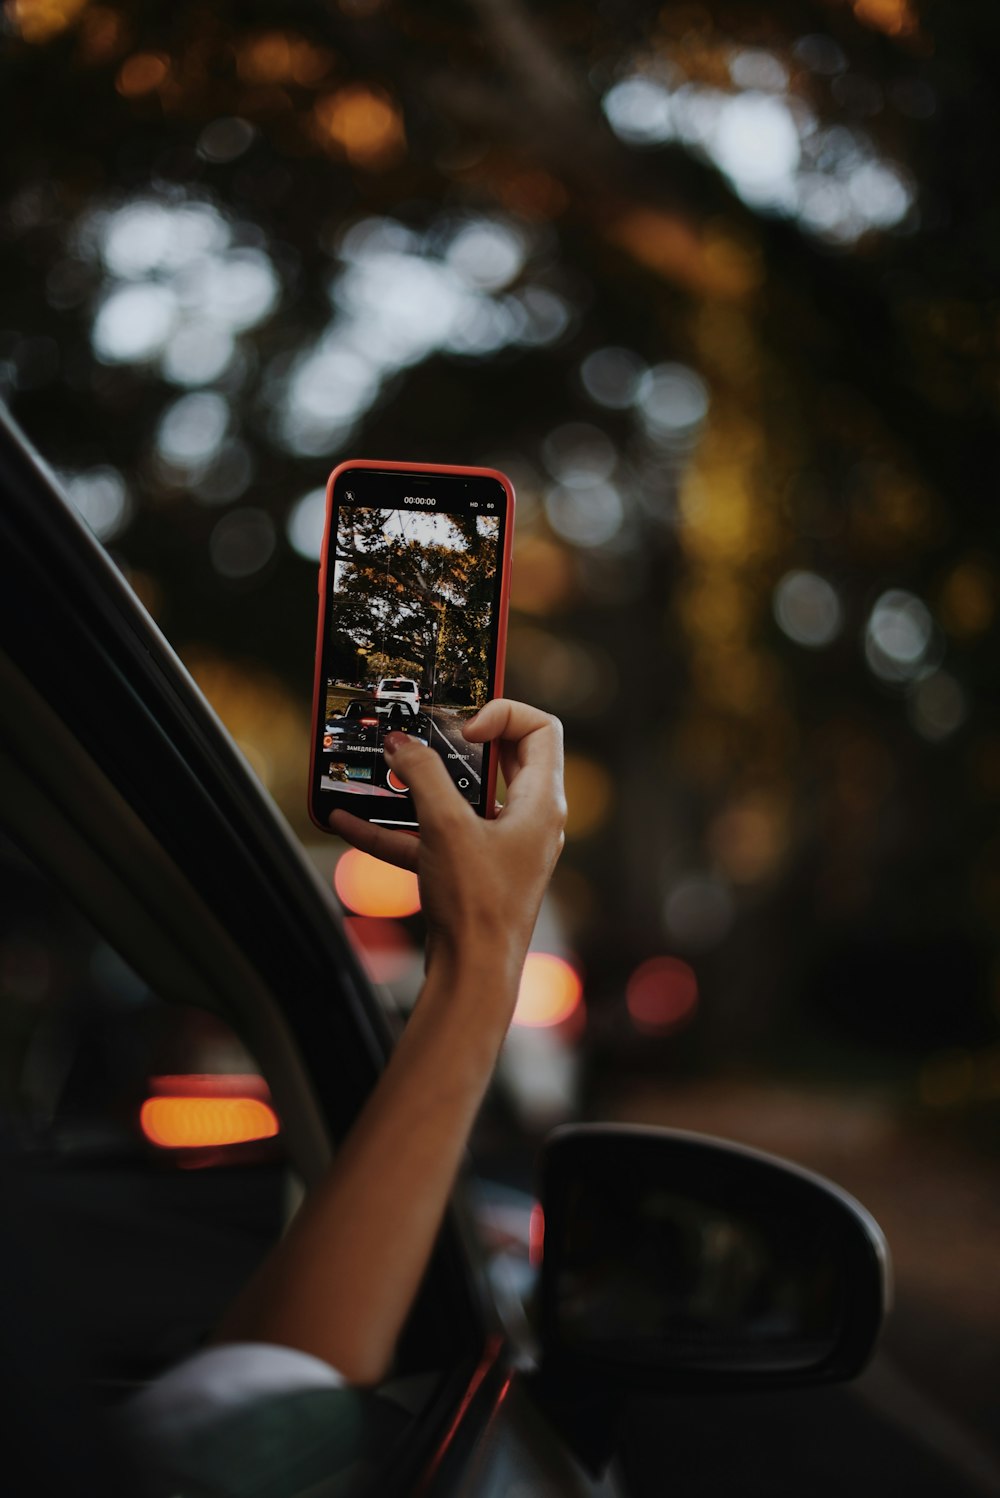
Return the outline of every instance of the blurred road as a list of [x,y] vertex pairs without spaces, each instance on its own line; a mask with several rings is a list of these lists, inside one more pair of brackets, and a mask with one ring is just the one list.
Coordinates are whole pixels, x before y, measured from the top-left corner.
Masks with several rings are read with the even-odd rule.
[[[853,1386],[752,1399],[660,1401],[637,1408],[629,1422],[627,1448],[633,1492],[640,1498],[667,1492],[671,1470],[685,1495],[717,1495],[732,1485],[732,1445],[739,1444],[746,1457],[739,1498],[793,1494],[905,1494],[909,1498],[953,1498],[1000,1493],[1000,1194],[990,1162],[903,1123],[888,1103],[869,1096],[854,1099],[750,1082],[672,1087],[635,1086],[602,1100],[595,1117],[692,1129],[772,1151],[828,1176],[857,1197],[876,1217],[891,1243],[897,1298],[876,1359]],[[795,1484],[783,1487],[780,1470],[786,1461]]]
[[[462,774],[470,778],[475,789],[481,784],[481,777],[474,763],[479,754],[464,738],[461,731],[463,716],[454,710],[433,707],[425,710],[431,723],[433,746],[447,755],[453,751],[464,764]],[[453,759],[448,765],[457,780],[461,776]]]

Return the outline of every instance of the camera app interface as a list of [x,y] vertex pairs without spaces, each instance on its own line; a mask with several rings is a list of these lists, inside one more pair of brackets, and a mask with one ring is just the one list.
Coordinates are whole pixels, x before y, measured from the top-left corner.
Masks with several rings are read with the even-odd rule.
[[386,764],[381,741],[391,731],[409,734],[439,753],[461,793],[474,804],[481,802],[484,748],[465,741],[461,726],[487,702],[491,685],[492,636],[502,515],[497,485],[483,498],[465,488],[459,498],[447,495],[445,482],[401,495],[392,507],[370,502],[359,477],[356,490],[348,487],[334,511],[328,577],[325,720],[321,730],[319,789],[395,800],[408,790]]

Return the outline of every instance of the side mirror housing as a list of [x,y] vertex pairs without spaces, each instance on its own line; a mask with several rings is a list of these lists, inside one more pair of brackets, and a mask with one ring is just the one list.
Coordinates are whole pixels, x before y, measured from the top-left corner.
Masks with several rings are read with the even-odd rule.
[[755,1390],[848,1379],[862,1369],[874,1347],[890,1297],[889,1249],[876,1222],[857,1201],[821,1177],[751,1149],[679,1130],[584,1124],[555,1131],[543,1152],[541,1193],[545,1226],[539,1312],[543,1379],[550,1388],[616,1396],[627,1392]]

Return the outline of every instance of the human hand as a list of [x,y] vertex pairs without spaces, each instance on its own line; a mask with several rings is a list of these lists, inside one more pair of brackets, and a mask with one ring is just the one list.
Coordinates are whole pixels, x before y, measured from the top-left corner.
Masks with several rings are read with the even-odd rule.
[[353,846],[418,874],[428,933],[428,960],[467,968],[485,965],[516,986],[545,889],[563,846],[566,809],[562,775],[562,730],[558,720],[534,707],[506,699],[494,699],[463,727],[464,738],[470,743],[499,741],[500,764],[508,789],[506,804],[494,820],[481,819],[457,790],[439,754],[403,734],[388,734],[384,742],[387,761],[410,788],[420,826],[419,837],[374,825],[339,810],[330,814],[330,827]]

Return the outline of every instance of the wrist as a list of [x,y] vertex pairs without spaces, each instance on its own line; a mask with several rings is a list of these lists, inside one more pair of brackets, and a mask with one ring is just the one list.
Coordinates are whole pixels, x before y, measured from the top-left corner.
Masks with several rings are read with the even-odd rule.
[[426,963],[427,985],[445,990],[455,997],[470,993],[480,1003],[491,1000],[502,1008],[506,1001],[512,1011],[517,998],[527,945],[510,939],[493,940],[480,936],[455,941],[453,935],[430,932],[428,940]]

